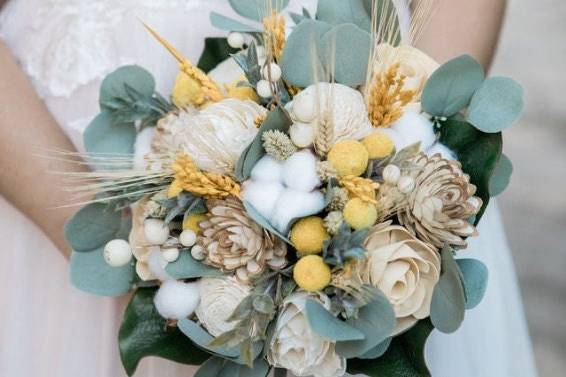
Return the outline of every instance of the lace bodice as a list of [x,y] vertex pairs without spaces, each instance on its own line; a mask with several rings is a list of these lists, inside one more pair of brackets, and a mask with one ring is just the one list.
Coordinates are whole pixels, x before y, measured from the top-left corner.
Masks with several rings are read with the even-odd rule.
[[[98,0],[94,1],[76,0],[10,0],[0,15],[0,37],[4,39],[30,78],[37,91],[61,126],[78,148],[82,149],[81,134],[98,110],[97,103],[98,89],[102,78],[120,65],[135,63],[146,68],[155,75],[159,92],[165,95],[170,92],[177,70],[177,65],[167,52],[155,42],[143,28],[141,20],[148,23],[193,61],[197,60],[202,50],[205,36],[225,36],[226,32],[214,28],[210,25],[209,14],[213,10],[235,18],[239,18],[229,7],[227,0]],[[314,12],[316,0],[291,1],[290,10],[299,11],[304,4]]]

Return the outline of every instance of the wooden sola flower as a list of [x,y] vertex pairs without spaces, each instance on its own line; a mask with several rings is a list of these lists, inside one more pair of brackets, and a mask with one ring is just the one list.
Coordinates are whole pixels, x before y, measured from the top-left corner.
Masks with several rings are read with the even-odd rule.
[[225,271],[235,271],[238,278],[243,281],[247,281],[250,276],[256,276],[260,274],[268,267],[275,269],[282,268],[286,263],[285,255],[287,251],[286,244],[280,239],[265,230],[248,216],[241,201],[233,197],[222,200],[209,200],[207,203],[210,213],[208,220],[201,222],[200,225],[202,232],[197,241],[197,245],[202,247],[205,256],[203,263],[210,265]]

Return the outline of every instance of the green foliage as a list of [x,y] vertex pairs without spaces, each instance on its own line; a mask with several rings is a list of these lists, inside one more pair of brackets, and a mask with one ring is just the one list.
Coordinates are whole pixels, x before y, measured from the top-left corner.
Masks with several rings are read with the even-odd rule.
[[391,305],[385,296],[379,291],[374,300],[360,309],[358,317],[347,320],[346,323],[362,332],[366,337],[362,340],[343,341],[336,344],[336,350],[338,354],[348,359],[358,357],[363,355],[391,336],[396,324],[396,319],[394,311]]
[[509,158],[504,154],[502,154],[496,166],[492,176],[489,183],[489,191],[491,196],[494,197],[502,193],[506,189],[510,182],[511,176],[513,172],[513,166]]
[[264,360],[256,360],[252,369],[244,365],[240,365],[218,357],[212,357],[203,364],[194,377],[266,377],[270,368],[268,363]]
[[439,281],[434,289],[431,302],[430,317],[433,324],[439,331],[446,333],[451,333],[457,330],[460,326],[464,319],[466,304],[466,297],[461,277],[460,269],[454,259],[452,250],[449,246],[445,246],[442,250],[441,255],[442,260],[441,267],[441,273]]
[[278,11],[278,12],[286,8],[290,0],[229,0],[229,2],[234,11],[240,15],[249,19],[257,21],[261,21],[266,15],[264,10],[271,9]]
[[81,208],[65,225],[64,230],[65,238],[73,250],[78,252],[91,251],[100,247],[103,247],[106,243],[115,238],[121,227],[121,212],[114,211],[110,209],[106,205],[98,203],[94,203]]
[[70,260],[70,279],[72,284],[78,289],[95,295],[115,297],[126,294],[131,289],[135,274],[133,262],[123,267],[111,267],[106,262],[103,255],[104,245],[94,250],[87,252],[72,252]]
[[491,178],[501,155],[502,145],[502,138],[501,133],[491,134],[481,132],[467,122],[452,119],[445,122],[440,122],[440,142],[455,152],[462,165],[463,171],[469,175],[471,183],[477,187],[476,195],[482,199],[483,205],[475,220],[475,225],[479,222],[490,200],[490,194],[489,187]]
[[427,367],[424,355],[425,343],[433,328],[429,319],[419,321],[415,326],[408,331],[394,338],[386,352],[380,357],[374,360],[362,360],[358,359],[348,360],[348,373],[355,374],[363,374],[369,377],[430,377],[431,375]]
[[210,355],[198,348],[176,327],[167,327],[165,319],[161,317],[155,308],[152,300],[158,288],[140,288],[135,292],[126,309],[119,333],[119,343],[121,360],[128,376],[133,376],[140,360],[145,357],[150,356],[160,357],[180,363],[194,365],[198,365],[204,362]]
[[204,49],[199,59],[197,67],[207,73],[213,69],[219,64],[224,61],[230,58],[230,55],[239,51],[229,46],[226,38],[205,38],[205,44]]
[[322,337],[330,341],[337,341],[360,340],[364,339],[365,337],[364,333],[332,315],[328,310],[317,301],[311,299],[306,302],[306,313],[309,324],[312,330]]
[[284,109],[278,107],[270,112],[260,128],[259,131],[252,142],[242,153],[237,164],[235,171],[236,176],[239,181],[243,182],[249,178],[252,170],[255,165],[266,153],[264,148],[262,139],[263,133],[269,130],[278,130],[286,133],[292,123],[290,116]]
[[517,82],[509,78],[503,77],[493,77],[487,79],[479,88],[474,95],[470,104],[467,117],[468,122],[472,124],[481,131],[488,133],[497,133],[511,126],[513,122],[517,120],[523,108],[523,89]]
[[289,12],[289,16],[292,18],[293,22],[297,25],[301,22],[306,19],[311,19],[313,18],[307,9],[303,7],[302,12],[302,14],[295,13],[293,12]]
[[422,104],[425,111],[434,116],[441,117],[449,117],[454,115],[469,105],[471,99],[475,92],[480,86],[484,80],[485,74],[481,65],[469,55],[464,55],[449,61],[436,70],[430,77],[425,86],[422,95]]
[[[131,155],[134,151],[134,145],[137,133],[134,124],[115,124],[112,115],[107,111],[101,111],[91,122],[88,126],[83,135],[83,139],[86,151],[91,154],[96,155],[108,155],[109,157],[123,155]],[[111,165],[103,167],[111,169]]]
[[252,26],[246,24],[231,18],[223,15],[216,12],[210,12],[210,18],[211,24],[215,27],[226,31],[233,32],[254,33],[258,33],[262,31],[256,27]]
[[461,274],[462,282],[465,290],[466,302],[466,309],[472,309],[480,303],[484,295],[487,288],[488,278],[488,269],[481,261],[473,259],[457,259],[456,262],[458,264]]
[[169,275],[175,279],[188,279],[204,277],[208,277],[223,276],[222,272],[215,268],[208,266],[193,258],[188,250],[184,250],[179,254],[179,258],[174,262],[168,264],[165,269],[168,275]]
[[364,354],[358,357],[358,359],[375,359],[383,355],[388,349],[391,344],[392,340],[392,338],[388,338],[382,342],[372,349]]
[[232,55],[232,56],[236,62],[244,72],[250,86],[255,87],[262,78],[256,44],[252,41],[247,50],[241,51],[240,53]]
[[331,239],[324,241],[323,246],[323,257],[326,263],[335,266],[342,267],[348,259],[359,259],[363,257],[366,251],[362,245],[370,229],[366,229],[353,232],[349,226],[343,223],[339,230]]
[[203,214],[207,212],[206,204],[202,198],[196,196],[189,192],[184,191],[176,197],[158,203],[167,209],[167,214],[164,221],[167,224],[171,223],[176,217],[183,216],[184,221],[190,214]]

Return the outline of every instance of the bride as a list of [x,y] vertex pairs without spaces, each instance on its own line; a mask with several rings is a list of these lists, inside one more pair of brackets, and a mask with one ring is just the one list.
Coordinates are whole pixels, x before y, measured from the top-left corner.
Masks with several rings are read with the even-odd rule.
[[[170,92],[178,66],[142,29],[140,19],[151,25],[194,61],[199,57],[206,36],[225,36],[210,26],[208,16],[211,10],[226,14],[232,13],[226,0],[12,0],[4,4],[0,17],[0,194],[0,238],[3,250],[0,254],[0,375],[12,377],[45,375],[67,377],[124,376],[116,343],[118,328],[127,298],[119,300],[92,297],[75,290],[69,285],[67,274],[68,249],[62,235],[63,224],[75,208],[54,209],[66,204],[62,183],[54,171],[77,169],[39,156],[46,149],[81,150],[81,133],[97,111],[98,88],[102,77],[120,65],[137,63],[158,75],[158,92]],[[487,377],[536,376],[533,359],[511,259],[497,208],[493,203],[480,226],[480,237],[471,241],[469,255],[482,260],[490,270],[490,284],[483,304],[469,313],[461,329],[453,335],[432,334],[427,346],[427,359],[434,376]],[[418,46],[441,62],[463,53],[470,53],[487,67],[491,61],[504,9],[504,0],[443,0],[437,8]],[[142,360],[136,376],[191,376],[195,368],[153,358]],[[291,0],[290,8],[298,12],[303,5],[314,11],[316,0]]]

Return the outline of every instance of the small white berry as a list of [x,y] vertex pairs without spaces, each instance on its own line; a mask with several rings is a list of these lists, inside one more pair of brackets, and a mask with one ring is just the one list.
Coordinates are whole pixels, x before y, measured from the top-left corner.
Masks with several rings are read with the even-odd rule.
[[290,127],[289,131],[291,140],[296,146],[300,148],[304,148],[308,147],[313,144],[315,135],[313,126],[309,124],[301,123],[295,123]]
[[400,178],[401,173],[399,167],[390,164],[385,167],[383,171],[383,178],[385,182],[389,184],[396,185]]
[[232,32],[228,34],[227,41],[229,45],[229,46],[235,49],[241,49],[244,45],[245,40],[243,34],[238,32]]
[[169,236],[169,229],[167,225],[165,225],[164,221],[157,219],[146,219],[144,223],[144,232],[147,243],[151,245],[160,245],[164,244],[167,240]]
[[309,123],[313,121],[316,115],[316,107],[315,100],[314,96],[309,94],[305,94],[299,96],[294,99],[292,107],[292,111],[295,117],[300,121],[305,123]]
[[399,180],[397,184],[398,190],[405,194],[406,194],[410,193],[415,187],[415,183],[414,179],[408,176],[404,176],[399,179]]
[[193,246],[196,242],[197,237],[195,232],[193,230],[187,229],[188,230],[183,230],[179,237],[180,242],[183,246],[188,247],[189,247]]
[[262,70],[262,75],[264,79],[269,81],[274,82],[278,81],[281,77],[282,73],[281,69],[279,65],[275,63],[271,63],[269,64],[264,66]]
[[104,250],[104,258],[107,264],[113,267],[121,267],[126,265],[131,262],[132,256],[132,250],[130,245],[127,241],[120,239],[115,239],[110,241],[105,245]]
[[204,260],[205,258],[205,252],[203,247],[198,245],[196,245],[192,247],[191,252],[192,257],[196,260]]
[[272,97],[271,83],[269,81],[265,80],[261,80],[257,82],[256,90],[259,96],[264,98],[268,98]]
[[162,249],[162,256],[164,260],[170,263],[175,262],[179,257],[179,249],[177,248],[164,248],[166,249]]
[[154,303],[155,307],[161,316],[168,319],[183,319],[192,314],[198,305],[200,298],[199,283],[186,283],[174,280],[169,280],[162,283],[154,298]]

